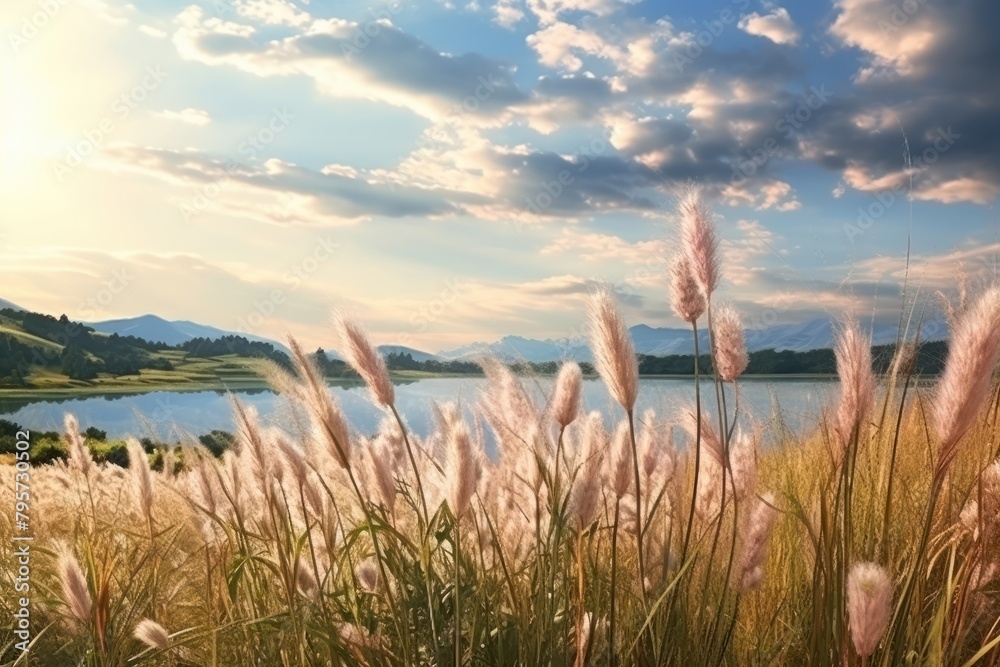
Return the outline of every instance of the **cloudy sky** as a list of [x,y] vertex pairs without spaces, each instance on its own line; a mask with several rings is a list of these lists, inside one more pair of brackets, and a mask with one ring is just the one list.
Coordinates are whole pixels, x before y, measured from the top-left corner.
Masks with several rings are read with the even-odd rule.
[[664,256],[672,244],[672,202],[684,184],[700,184],[715,209],[726,258],[723,295],[746,311],[749,326],[798,321],[850,308],[886,321],[899,314],[908,232],[912,225],[910,295],[918,300],[954,287],[959,264],[978,281],[992,276],[1000,245],[1000,220],[994,207],[1000,190],[999,6],[990,0],[856,0],[623,2],[619,0],[421,0],[381,3],[286,0],[156,0],[132,4],[113,0],[12,0],[0,6],[0,296],[30,308],[89,321],[149,313],[276,337],[292,331],[310,344],[329,345],[330,310],[344,307],[366,321],[377,341],[435,350],[509,334],[558,338],[579,332],[586,297],[598,280],[614,284],[632,322],[677,326],[666,305]]

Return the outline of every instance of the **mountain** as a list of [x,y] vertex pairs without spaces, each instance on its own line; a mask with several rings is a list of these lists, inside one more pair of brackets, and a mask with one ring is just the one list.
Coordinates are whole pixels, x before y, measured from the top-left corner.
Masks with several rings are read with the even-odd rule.
[[[506,336],[493,343],[477,343],[467,346],[438,352],[438,356],[444,359],[470,360],[485,355],[494,355],[507,362],[520,361],[540,362],[567,359],[591,362],[592,356],[585,339],[530,339],[517,336]],[[826,318],[819,318],[800,323],[777,325],[745,331],[749,352],[767,349],[801,351],[834,347],[836,340],[836,323]],[[637,353],[658,356],[693,354],[694,350],[691,330],[686,328],[651,327],[642,323],[629,328]],[[895,325],[875,325],[872,335],[874,346],[896,342],[897,329]],[[699,353],[707,353],[709,344],[707,331],[702,327],[699,331]],[[925,326],[925,330],[946,331],[946,328]]]
[[472,360],[482,356],[494,355],[505,362],[523,361],[540,362],[570,358],[582,361],[590,360],[590,351],[583,339],[552,339],[538,340],[515,336],[505,336],[495,343],[489,344],[481,342],[450,350],[438,352],[437,357],[447,360]]
[[241,336],[251,341],[269,343],[277,349],[288,352],[287,348],[280,343],[270,339],[245,333],[229,331],[188,321],[169,321],[151,313],[137,317],[105,321],[86,324],[98,332],[110,335],[116,333],[122,336],[135,336],[151,342],[162,342],[168,345],[177,345],[196,338],[218,339],[227,336]]
[[11,309],[16,310],[25,311],[28,310],[11,302],[5,299],[0,298],[0,310],[5,309]]
[[396,354],[401,355],[410,354],[413,360],[420,363],[433,360],[440,360],[440,358],[436,355],[400,345],[383,345],[378,347],[379,351],[384,355]]

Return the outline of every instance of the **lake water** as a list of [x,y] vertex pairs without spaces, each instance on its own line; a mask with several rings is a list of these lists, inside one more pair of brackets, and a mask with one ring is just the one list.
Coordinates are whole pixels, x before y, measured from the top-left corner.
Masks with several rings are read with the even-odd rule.
[[[109,437],[146,436],[165,442],[183,441],[215,429],[234,430],[231,409],[226,391],[159,391],[146,393],[22,398],[0,397],[0,417],[36,430],[60,430],[64,414],[74,413],[83,428],[94,426],[108,432]],[[749,379],[740,384],[740,411],[762,421],[780,422],[794,431],[815,427],[817,414],[836,396],[837,381],[808,379]],[[485,381],[481,378],[432,378],[396,383],[397,407],[411,429],[424,436],[432,428],[430,410],[433,403],[460,400],[470,415]],[[640,381],[639,409],[651,407],[671,418],[685,407],[694,403],[694,380],[689,378],[645,378]],[[383,412],[372,403],[366,388],[359,383],[338,381],[330,383],[347,416],[358,431],[369,434],[375,430]],[[239,400],[256,407],[264,420],[277,425],[288,424],[292,413],[286,401],[266,388],[234,391]],[[596,379],[584,381],[584,404],[588,410],[598,409],[618,418],[624,413],[611,400],[602,382]],[[540,398],[551,390],[552,378],[540,378],[525,381]],[[702,396],[708,409],[714,409],[714,391],[710,382],[703,382]],[[728,405],[732,409],[732,396],[729,392]]]

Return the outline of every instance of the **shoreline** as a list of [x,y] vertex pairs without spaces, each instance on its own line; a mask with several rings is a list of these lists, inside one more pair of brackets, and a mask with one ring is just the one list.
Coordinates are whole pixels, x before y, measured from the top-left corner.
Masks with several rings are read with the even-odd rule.
[[[0,400],[13,400],[80,397],[110,395],[132,395],[162,392],[185,393],[207,391],[213,392],[271,390],[271,386],[263,378],[248,376],[224,380],[214,379],[205,381],[130,383],[112,383],[83,386],[12,387],[0,388]],[[742,376],[740,383],[773,382],[837,382],[836,374],[760,374]],[[426,380],[443,379],[483,379],[483,374],[429,373],[421,371],[389,372],[394,383],[407,384]],[[695,379],[693,374],[673,374],[669,375],[640,375],[639,380],[669,381],[673,380],[689,382]],[[362,380],[353,378],[326,378],[331,386],[363,385]],[[919,385],[935,380],[934,376],[913,378]],[[554,378],[555,375],[538,375],[524,376],[527,380],[545,378]],[[600,377],[596,375],[583,376],[585,381],[599,381]],[[699,377],[703,383],[710,383],[712,378],[703,374]]]

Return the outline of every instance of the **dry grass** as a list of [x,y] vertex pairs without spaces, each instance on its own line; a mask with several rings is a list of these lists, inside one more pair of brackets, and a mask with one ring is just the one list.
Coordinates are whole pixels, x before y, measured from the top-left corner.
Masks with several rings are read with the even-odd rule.
[[[298,417],[281,429],[263,426],[253,410],[234,402],[239,447],[217,462],[194,445],[185,449],[185,470],[151,471],[134,443],[129,470],[92,462],[71,418],[66,420],[70,462],[32,470],[32,521],[36,536],[31,585],[35,642],[25,657],[0,640],[6,664],[35,665],[729,665],[997,665],[1000,661],[1000,474],[998,432],[1000,388],[995,382],[997,309],[972,306],[977,323],[955,327],[978,346],[973,353],[952,352],[966,376],[951,371],[946,389],[918,389],[904,352],[892,375],[873,388],[866,340],[854,325],[845,326],[837,352],[844,389],[809,437],[789,438],[754,428],[736,406],[743,343],[734,313],[716,321],[712,356],[727,355],[725,383],[716,372],[714,386],[724,409],[702,413],[700,393],[684,415],[635,414],[635,364],[616,305],[602,292],[592,312],[601,371],[621,406],[610,414],[585,413],[580,406],[579,370],[566,366],[547,405],[537,404],[518,378],[499,362],[484,361],[487,383],[470,424],[455,404],[436,407],[437,428],[426,440],[416,437],[399,417],[384,364],[359,326],[344,319],[339,325],[351,361],[366,379],[384,419],[372,438],[353,432],[320,375],[294,342],[296,372],[271,374]],[[676,281],[690,307],[697,281],[710,323],[716,266],[708,214],[698,208],[688,230],[703,277]],[[1,569],[4,591],[13,590],[14,563],[6,552]],[[494,460],[483,455],[486,428],[493,432],[500,449]],[[0,540],[10,544],[13,527],[9,511],[0,515]],[[671,435],[675,425],[689,433],[688,447],[676,451]],[[0,465],[3,488],[13,488],[14,468]],[[13,614],[15,601],[5,593],[0,613]],[[943,404],[959,411],[958,422],[945,419]]]

